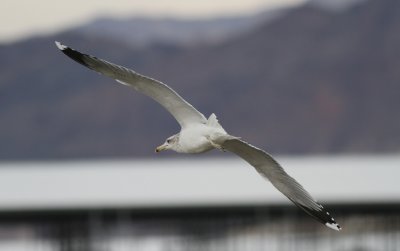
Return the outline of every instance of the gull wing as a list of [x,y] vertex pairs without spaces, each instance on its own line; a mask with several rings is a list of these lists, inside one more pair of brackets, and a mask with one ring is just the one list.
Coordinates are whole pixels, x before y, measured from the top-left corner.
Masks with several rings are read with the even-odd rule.
[[221,146],[225,149],[241,157],[256,169],[261,175],[269,180],[273,185],[296,205],[310,215],[327,226],[335,230],[340,230],[341,228],[324,208],[323,206],[314,200],[311,196],[295,179],[288,175],[282,167],[268,153],[241,140],[236,138],[237,139],[230,139],[223,142]]
[[132,87],[136,90],[148,96],[160,104],[171,113],[173,117],[177,120],[181,127],[185,127],[189,124],[196,123],[206,123],[206,119],[203,114],[198,111],[171,88],[159,81],[139,74],[132,70],[106,61],[93,56],[81,53],[57,42],[56,43],[57,47],[66,55],[75,61],[89,68],[90,69],[112,78],[122,84]]

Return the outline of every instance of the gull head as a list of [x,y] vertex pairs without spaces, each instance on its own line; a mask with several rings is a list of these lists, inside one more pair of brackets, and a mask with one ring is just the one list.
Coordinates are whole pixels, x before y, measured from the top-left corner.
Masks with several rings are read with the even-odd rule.
[[174,150],[176,151],[178,144],[179,138],[179,134],[176,134],[166,139],[166,140],[163,145],[158,146],[155,150],[156,153],[158,153],[165,150]]

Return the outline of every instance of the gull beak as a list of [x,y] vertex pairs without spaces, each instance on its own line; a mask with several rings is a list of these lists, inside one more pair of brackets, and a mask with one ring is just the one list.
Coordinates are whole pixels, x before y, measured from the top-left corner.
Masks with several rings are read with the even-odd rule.
[[155,152],[158,153],[162,151],[166,150],[167,146],[167,144],[162,144],[164,145],[158,146],[155,150]]

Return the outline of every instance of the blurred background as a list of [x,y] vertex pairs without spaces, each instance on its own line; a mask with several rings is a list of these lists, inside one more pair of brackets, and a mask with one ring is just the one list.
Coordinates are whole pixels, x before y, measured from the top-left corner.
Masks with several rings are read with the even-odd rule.
[[[300,0],[198,1],[189,0],[119,1],[4,1],[0,11],[0,216],[0,250],[100,250],[104,251],[141,250],[149,251],[184,250],[400,250],[400,131],[400,0]],[[273,154],[291,174],[335,216],[344,231],[334,232],[317,222],[291,204],[245,162],[230,154],[216,151],[198,156],[184,156],[173,153],[154,155],[154,148],[179,131],[179,126],[163,108],[148,98],[82,67],[61,54],[54,45],[55,40],[86,53],[126,66],[170,85],[207,117],[214,112],[226,130]]]

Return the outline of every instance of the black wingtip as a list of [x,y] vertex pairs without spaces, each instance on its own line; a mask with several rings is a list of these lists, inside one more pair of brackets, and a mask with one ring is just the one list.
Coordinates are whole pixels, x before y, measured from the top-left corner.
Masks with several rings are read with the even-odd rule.
[[85,66],[90,68],[88,64],[84,61],[85,56],[88,56],[70,48],[69,47],[64,45],[57,41],[55,41],[56,46],[66,55],[75,61]]
[[334,218],[330,216],[329,212],[327,212],[322,206],[322,213],[325,214],[326,214],[328,220],[325,223],[326,226],[334,230],[339,231],[342,229],[340,225],[336,223],[335,219]]
[[317,220],[322,223],[326,226],[334,230],[339,231],[342,229],[339,224],[336,223],[335,219],[331,216],[330,216],[329,212],[325,210],[323,206],[320,207],[320,210],[317,210],[303,206],[299,204],[296,204],[298,207],[302,209],[311,216]]

